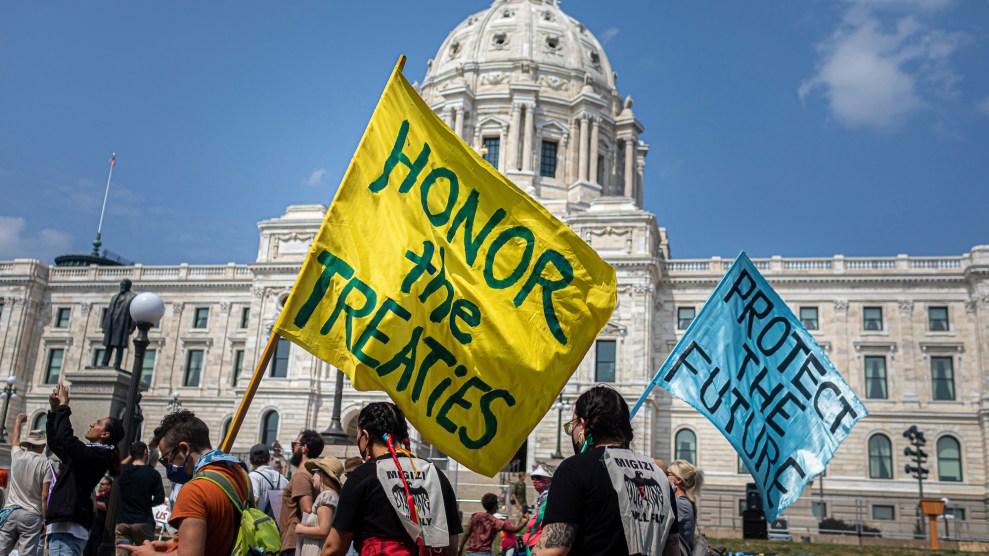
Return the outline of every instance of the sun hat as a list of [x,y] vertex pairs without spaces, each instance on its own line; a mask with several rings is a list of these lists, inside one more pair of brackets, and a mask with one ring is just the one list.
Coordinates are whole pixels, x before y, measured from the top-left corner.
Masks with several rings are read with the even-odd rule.
[[26,438],[21,439],[20,444],[21,446],[28,445],[44,447],[47,443],[46,434],[44,430],[37,429],[29,432]]
[[539,477],[552,478],[552,472],[547,469],[543,466],[539,464],[529,475],[534,478]]
[[326,475],[332,479],[339,485],[341,481],[340,477],[344,471],[343,465],[338,458],[331,456],[325,456],[320,458],[308,460],[304,466],[307,471],[311,472],[318,471],[322,474]]

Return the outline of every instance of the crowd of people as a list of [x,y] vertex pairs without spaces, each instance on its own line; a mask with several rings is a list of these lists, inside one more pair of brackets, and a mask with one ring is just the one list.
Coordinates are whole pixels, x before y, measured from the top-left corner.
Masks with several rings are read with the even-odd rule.
[[[529,506],[524,471],[502,499],[494,492],[482,496],[482,510],[464,519],[451,483],[439,468],[412,453],[406,416],[393,402],[368,403],[358,414],[356,445],[359,456],[344,461],[324,455],[321,435],[309,429],[296,435],[288,462],[274,446],[253,445],[246,462],[212,447],[208,426],[191,411],[181,410],[165,416],[148,443],[131,442],[122,461],[116,448],[126,435],[120,421],[109,416],[93,423],[80,441],[71,429],[68,387],[53,390],[46,429],[20,434],[26,415],[17,415],[13,434],[10,476],[0,513],[0,555],[17,548],[22,556],[97,554],[101,546],[108,511],[115,511],[113,544],[119,556],[174,552],[183,556],[243,553],[248,545],[261,553],[285,556],[404,555],[489,555],[497,547],[502,555],[629,554],[693,556],[697,515],[695,496],[704,476],[687,461],[665,464],[629,449],[634,437],[627,403],[616,390],[598,385],[577,398],[572,419],[564,426],[576,453],[555,468],[542,463],[529,473],[537,498]],[[168,523],[172,534],[157,533],[152,508],[166,500],[158,462],[173,485]],[[501,503],[513,506],[514,520],[499,513]],[[110,502],[111,484],[119,494],[115,504]]]

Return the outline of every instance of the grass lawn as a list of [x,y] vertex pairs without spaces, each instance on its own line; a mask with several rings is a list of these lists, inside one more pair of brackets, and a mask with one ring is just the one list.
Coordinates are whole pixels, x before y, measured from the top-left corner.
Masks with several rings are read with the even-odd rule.
[[834,544],[822,544],[787,542],[746,539],[718,539],[708,538],[709,546],[726,546],[730,552],[741,552],[753,554],[776,554],[780,556],[814,555],[819,556],[868,555],[897,556],[917,556],[924,555],[931,556],[973,554],[951,550],[942,550],[935,552],[926,549],[871,546],[854,546]]

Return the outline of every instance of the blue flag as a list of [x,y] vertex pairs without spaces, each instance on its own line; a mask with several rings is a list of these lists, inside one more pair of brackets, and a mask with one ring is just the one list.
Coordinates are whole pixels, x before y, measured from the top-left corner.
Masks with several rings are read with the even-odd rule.
[[[652,381],[678,397],[707,417],[726,437],[749,469],[761,494],[767,520],[771,521],[797,499],[808,480],[821,473],[857,421],[867,415],[867,410],[834,367],[822,349],[742,251]],[[633,410],[633,414],[648,396],[648,389]]]

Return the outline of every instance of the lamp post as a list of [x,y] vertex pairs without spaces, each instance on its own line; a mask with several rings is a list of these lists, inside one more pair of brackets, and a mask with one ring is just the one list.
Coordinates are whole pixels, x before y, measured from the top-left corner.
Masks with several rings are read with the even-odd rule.
[[325,444],[338,445],[346,445],[350,443],[348,436],[342,427],[341,418],[341,412],[343,389],[343,383],[345,379],[345,375],[341,370],[337,369],[331,422],[328,428],[320,434]]
[[171,395],[171,399],[167,405],[169,413],[177,412],[181,410],[183,406],[179,399],[181,394],[177,391],[174,391]]
[[13,376],[9,376],[6,380],[6,385],[3,390],[2,393],[5,399],[2,416],[0,419],[0,443],[6,443],[6,419],[10,400],[16,398],[16,388],[14,385],[17,379]]
[[550,457],[554,459],[563,459],[561,448],[562,424],[562,416],[564,409],[569,408],[570,404],[565,401],[561,392],[558,397],[558,401],[553,404],[552,408],[558,410],[558,428],[556,442],[556,448],[554,453]]
[[[146,349],[149,344],[148,333],[152,326],[160,320],[164,313],[164,304],[160,297],[150,292],[140,294],[132,300],[129,309],[131,316],[137,324],[138,335],[134,340],[135,349],[125,410],[122,421],[125,433],[123,439],[130,439],[135,429],[134,417]],[[114,481],[111,487],[103,536],[99,552],[100,556],[113,556],[115,552],[115,536],[117,507],[119,502],[119,493],[118,482]],[[128,446],[122,445],[118,447],[122,458]]]

